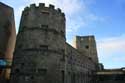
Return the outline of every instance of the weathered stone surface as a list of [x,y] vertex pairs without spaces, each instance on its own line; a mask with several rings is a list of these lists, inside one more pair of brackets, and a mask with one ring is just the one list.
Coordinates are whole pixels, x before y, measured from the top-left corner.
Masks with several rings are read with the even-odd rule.
[[[88,83],[93,82],[93,72],[97,70],[97,65],[94,59],[98,57],[95,55],[91,53],[93,55],[89,55],[93,58],[92,60],[87,54],[91,51],[86,51],[80,52],[79,49],[76,49],[71,46],[67,43],[66,44],[65,33],[65,17],[64,13],[62,13],[60,9],[54,9],[54,6],[50,5],[49,7],[45,7],[45,5],[41,4],[37,7],[33,4],[29,6],[31,7],[26,7],[23,12],[20,25],[19,32],[17,36],[16,48],[15,48],[12,71],[11,79],[11,83],[61,83]],[[95,46],[89,50],[95,51],[96,47]],[[92,45],[95,45],[95,41],[91,41]]]
[[63,83],[64,80],[61,79],[64,78],[65,73],[64,62],[62,61],[63,57],[61,57],[65,55],[65,18],[63,14],[62,16],[62,12],[52,8],[55,8],[51,6],[49,7],[40,6],[36,8],[34,4],[29,7],[31,8],[26,8],[23,12],[20,25],[19,32],[17,36],[16,48],[15,48],[13,65],[11,79],[11,83],[42,83]]
[[83,52],[82,53],[77,50],[68,44],[66,46],[66,52],[67,66],[67,80],[68,82],[66,83],[74,83],[72,82],[77,83],[91,83],[95,82],[94,77],[93,79],[94,71],[98,70],[97,69],[97,66],[92,59],[91,60],[88,56],[84,55],[87,53]]
[[81,52],[86,52],[86,54],[85,55],[92,59],[94,62],[98,64],[98,58],[97,53],[96,42],[94,36],[76,36],[74,40],[74,44],[76,49]]

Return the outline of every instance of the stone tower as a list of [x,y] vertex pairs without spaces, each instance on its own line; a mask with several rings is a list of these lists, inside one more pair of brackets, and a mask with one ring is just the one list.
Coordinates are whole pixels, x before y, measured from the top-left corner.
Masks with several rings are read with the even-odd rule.
[[81,52],[84,52],[86,56],[87,56],[91,59],[96,63],[98,64],[98,59],[96,46],[96,42],[94,36],[76,36],[74,41],[74,45],[76,49],[77,49]]
[[8,80],[10,75],[10,68],[12,60],[14,50],[16,37],[15,22],[14,17],[14,13],[13,8],[12,8],[9,6],[0,2],[0,80]]
[[65,40],[66,42],[65,35],[65,17],[64,13],[62,13],[60,9],[55,9],[53,5],[49,5],[49,7],[45,7],[45,5],[46,4],[40,3],[38,7],[34,4],[31,4],[30,7],[26,7],[23,12],[20,24],[19,31],[17,37],[15,50],[13,60],[13,64],[11,78],[11,83],[63,83],[64,81],[65,70],[65,66],[63,65],[65,60],[64,56],[65,54]]

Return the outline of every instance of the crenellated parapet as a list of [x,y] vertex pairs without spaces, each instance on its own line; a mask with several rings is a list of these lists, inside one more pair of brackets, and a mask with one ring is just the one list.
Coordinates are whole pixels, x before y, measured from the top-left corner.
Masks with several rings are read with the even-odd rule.
[[44,3],[40,3],[39,6],[34,5],[36,4],[32,4],[28,7],[25,7],[24,11],[23,11],[21,20],[20,25],[19,32],[22,32],[26,30],[33,29],[37,30],[38,29],[46,30],[47,29],[48,31],[52,31],[56,33],[61,34],[64,38],[65,36],[65,15],[61,10],[60,8],[55,9],[55,6],[50,4],[49,7],[46,7]]
[[39,3],[39,5],[37,7],[36,4],[31,4],[28,8],[28,6],[24,8],[24,11],[22,12],[27,13],[34,10],[36,11],[37,10],[43,10],[44,9],[48,11],[48,12],[51,11],[52,11],[58,15],[59,15],[65,18],[65,14],[62,12],[60,8],[55,9],[55,6],[51,4],[50,3],[49,7],[46,7],[44,3]]

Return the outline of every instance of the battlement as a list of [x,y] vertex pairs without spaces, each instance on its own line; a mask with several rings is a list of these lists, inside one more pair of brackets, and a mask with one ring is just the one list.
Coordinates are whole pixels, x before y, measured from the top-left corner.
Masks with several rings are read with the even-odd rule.
[[51,33],[57,34],[63,37],[64,39],[65,37],[65,15],[61,10],[60,8],[55,9],[55,6],[51,4],[50,3],[49,7],[46,7],[44,3],[39,3],[39,5],[37,6],[34,4],[29,5],[31,6],[25,7],[25,8],[22,14],[22,17],[20,25],[20,30],[18,30],[22,32],[24,31],[31,30],[36,29],[34,30],[39,30],[53,32]]
[[51,4],[50,3],[48,8],[47,6],[46,8],[45,3],[39,3],[39,5],[37,7],[36,4],[31,4],[28,8],[28,6],[24,8],[24,11],[22,12],[28,12],[32,10],[37,10],[38,9],[43,10],[44,9],[48,11],[48,12],[53,10],[54,12],[60,15],[65,17],[65,15],[61,10],[60,8],[55,9],[55,6]]

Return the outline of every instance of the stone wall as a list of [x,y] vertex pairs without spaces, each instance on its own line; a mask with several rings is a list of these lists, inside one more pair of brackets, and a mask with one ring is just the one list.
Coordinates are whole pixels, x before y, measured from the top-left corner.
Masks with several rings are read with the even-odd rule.
[[30,7],[25,8],[23,12],[20,25],[19,32],[17,36],[16,47],[14,54],[13,65],[11,77],[11,83],[42,83],[40,82],[47,83],[63,83],[62,79],[64,79],[64,72],[65,72],[64,68],[62,64],[63,62],[63,58],[65,51],[65,16],[61,11],[60,9],[55,10],[53,5],[48,6],[50,7],[45,7],[44,4],[40,3],[38,7],[35,6],[35,4],[31,4]]
[[91,36],[76,36],[74,40],[74,46],[78,51],[82,52],[86,52],[86,54],[85,55],[92,59],[97,65],[98,63],[98,58],[97,53],[96,42],[94,36],[90,35]]
[[117,69],[107,69],[101,70],[96,73],[96,78],[98,82],[99,83],[125,83],[125,72],[124,68],[121,68]]
[[67,66],[66,65],[67,69],[67,83],[93,83],[94,79],[93,77],[94,73],[95,70],[96,72],[96,65],[90,58],[85,55],[87,53],[81,53],[70,45],[68,43],[66,46],[66,52]]

